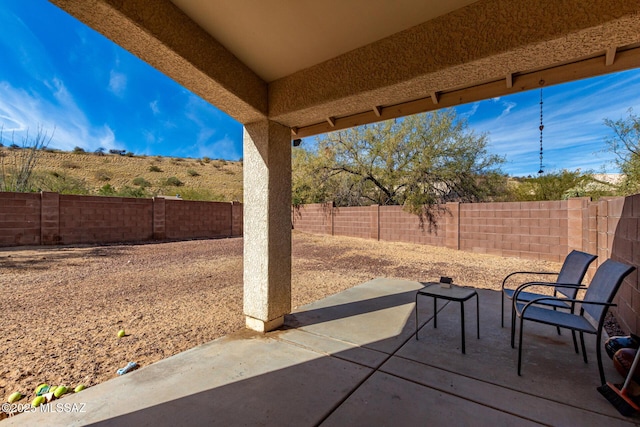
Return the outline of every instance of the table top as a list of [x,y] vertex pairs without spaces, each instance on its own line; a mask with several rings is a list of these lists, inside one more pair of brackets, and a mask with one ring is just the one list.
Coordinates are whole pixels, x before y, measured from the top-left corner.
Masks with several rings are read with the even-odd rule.
[[465,300],[477,294],[476,289],[457,286],[452,284],[450,288],[444,288],[440,286],[440,283],[436,282],[421,282],[425,287],[419,290],[418,293],[430,296],[439,297],[455,300]]

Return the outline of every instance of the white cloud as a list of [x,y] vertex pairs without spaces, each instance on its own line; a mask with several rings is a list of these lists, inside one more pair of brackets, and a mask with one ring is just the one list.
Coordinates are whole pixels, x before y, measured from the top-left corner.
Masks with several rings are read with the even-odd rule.
[[[604,118],[618,119],[626,116],[629,106],[640,112],[640,72],[634,71],[614,74],[596,79],[586,80],[545,88],[543,93],[544,99],[543,162],[546,171],[562,169],[602,170],[603,165],[611,172],[616,171],[611,162],[613,156],[605,150],[604,138],[611,132],[603,123]],[[482,106],[494,112],[489,117],[485,114],[470,122],[470,128],[480,132],[489,132],[491,152],[507,156],[508,163],[503,168],[507,173],[521,175],[537,173],[539,166],[539,90],[504,97],[498,102],[491,100]],[[507,106],[500,111],[498,105]],[[512,106],[506,103],[518,104]]]
[[28,130],[32,136],[39,127],[48,134],[55,133],[51,142],[51,147],[65,150],[71,150],[76,146],[92,151],[102,146],[107,149],[118,146],[114,132],[107,126],[94,127],[76,103],[62,81],[57,78],[45,83],[50,92],[51,100],[47,99],[46,94],[38,94],[14,87],[7,82],[0,82],[0,126],[4,126],[4,137],[7,138],[7,132],[15,132],[15,139],[21,142]]
[[498,120],[501,119],[510,113],[510,112],[517,104],[514,102],[503,101],[502,104],[504,107],[503,111],[502,112],[498,118]]
[[199,156],[200,157],[220,158],[236,160],[240,159],[242,155],[241,151],[239,152],[233,140],[227,134],[221,139],[216,140],[211,143],[205,141],[199,142],[196,148]]
[[156,116],[160,114],[160,110],[158,106],[158,100],[153,100],[149,105],[150,108],[154,115],[156,115]]
[[125,74],[116,72],[113,69],[110,73],[110,77],[108,87],[109,91],[120,97],[124,96],[127,84],[127,77]]
[[480,102],[474,102],[471,106],[470,110],[459,114],[459,118],[460,117],[464,119],[468,119],[474,115],[477,111],[480,106]]

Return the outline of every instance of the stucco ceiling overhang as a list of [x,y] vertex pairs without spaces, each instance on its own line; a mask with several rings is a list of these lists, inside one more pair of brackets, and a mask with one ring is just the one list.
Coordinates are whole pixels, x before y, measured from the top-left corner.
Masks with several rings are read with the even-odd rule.
[[436,0],[262,0],[248,1],[220,0],[208,2],[197,0],[50,0],[243,123],[269,118],[293,129],[296,135],[303,136],[538,87],[540,80],[551,84],[640,66],[640,3],[636,0],[553,0],[532,2],[527,0],[459,0],[447,2]]

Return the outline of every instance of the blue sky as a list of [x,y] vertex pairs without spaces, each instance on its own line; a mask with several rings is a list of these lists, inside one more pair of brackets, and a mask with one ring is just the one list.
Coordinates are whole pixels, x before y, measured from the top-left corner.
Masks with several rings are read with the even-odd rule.
[[[0,126],[4,127],[5,141],[13,131],[18,142],[28,128],[32,133],[40,126],[49,131],[56,129],[52,147],[71,151],[76,145],[90,152],[100,147],[122,149],[139,154],[185,157],[207,157],[234,160],[242,158],[242,125],[151,67],[44,0],[0,0]],[[629,107],[640,113],[640,69],[627,72],[544,88],[544,170],[576,169],[617,172],[611,164],[612,156],[604,151],[604,138],[611,132],[603,124],[603,118],[618,119],[625,116]],[[502,170],[513,175],[535,174],[539,167],[539,91],[532,91],[457,107],[458,114],[468,119],[471,128],[478,132],[488,132],[491,140],[490,150],[508,158]]]

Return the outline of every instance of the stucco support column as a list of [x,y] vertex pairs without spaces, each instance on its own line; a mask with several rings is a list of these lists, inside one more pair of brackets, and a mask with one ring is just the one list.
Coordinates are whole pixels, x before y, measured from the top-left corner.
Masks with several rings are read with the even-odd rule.
[[244,311],[246,318],[246,327],[263,333],[277,328],[284,323],[284,315],[290,313],[291,307],[291,138],[290,129],[271,121],[266,120],[245,125],[243,138],[244,148]]

